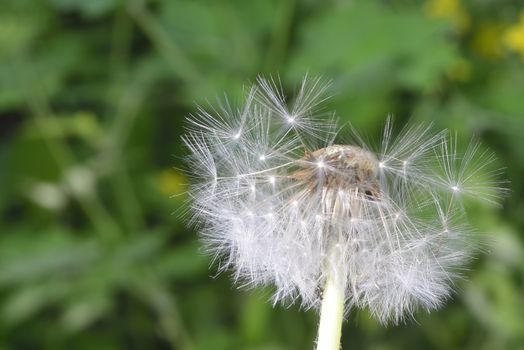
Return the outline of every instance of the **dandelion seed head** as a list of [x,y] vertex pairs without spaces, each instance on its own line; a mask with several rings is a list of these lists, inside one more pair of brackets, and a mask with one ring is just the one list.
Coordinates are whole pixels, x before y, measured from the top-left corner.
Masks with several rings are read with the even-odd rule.
[[480,198],[490,203],[496,202],[504,192],[496,170],[489,170],[494,157],[473,141],[461,155],[456,139],[445,132],[434,132],[429,124],[411,124],[394,136],[391,119],[387,119],[381,146],[374,150],[356,137],[354,144],[340,144],[337,139],[337,123],[332,114],[319,116],[327,87],[320,78],[306,78],[298,88],[294,98],[290,99],[279,83],[272,79],[259,78],[247,95],[244,107],[232,108],[226,102],[209,112],[202,109],[188,119],[189,125],[184,140],[191,155],[188,162],[194,179],[191,191],[193,223],[197,223],[203,243],[219,264],[219,270],[231,270],[235,282],[244,287],[274,285],[273,302],[299,303],[306,308],[319,309],[321,292],[328,276],[335,276],[346,297],[346,311],[352,308],[368,308],[381,323],[396,323],[413,316],[417,309],[433,310],[441,306],[452,293],[452,281],[471,254],[470,230],[464,221],[462,197]]

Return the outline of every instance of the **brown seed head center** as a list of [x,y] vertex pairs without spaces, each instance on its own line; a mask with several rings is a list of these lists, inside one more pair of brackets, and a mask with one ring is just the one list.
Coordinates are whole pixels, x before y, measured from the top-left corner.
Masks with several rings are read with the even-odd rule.
[[327,188],[333,190],[351,190],[363,195],[371,199],[378,199],[380,192],[380,187],[377,179],[378,167],[378,162],[375,156],[370,152],[359,147],[348,145],[332,145],[307,154],[297,163],[301,169],[292,174],[293,179],[307,183],[309,188]]

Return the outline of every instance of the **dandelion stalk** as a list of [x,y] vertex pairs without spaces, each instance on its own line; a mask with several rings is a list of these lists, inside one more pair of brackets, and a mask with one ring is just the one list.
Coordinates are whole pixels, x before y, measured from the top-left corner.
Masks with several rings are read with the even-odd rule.
[[[320,318],[318,330],[317,345],[317,350],[339,350],[345,304],[345,285],[347,281],[346,277],[338,272],[339,261],[344,258],[340,249],[343,245],[343,232],[337,231],[329,248],[328,258],[324,267],[326,276],[326,282],[322,291],[322,298],[320,310]],[[334,203],[330,203],[329,196],[324,196],[324,204],[323,214],[328,216],[330,212],[333,214],[332,220],[336,220],[335,215],[340,212],[342,203],[336,199]],[[322,228],[322,235],[330,235],[329,225]],[[354,209],[353,216],[358,212],[359,204],[354,202],[352,205]],[[320,150],[320,152],[327,152],[327,150]],[[330,211],[330,205],[334,206]],[[326,193],[331,192],[327,189]]]
[[329,277],[324,288],[322,299],[322,303],[320,311],[320,321],[318,331],[317,346],[317,350],[339,350],[344,310],[344,289],[336,282],[334,278]]
[[446,132],[433,132],[430,125],[419,124],[406,127],[394,139],[390,119],[386,125],[381,147],[373,150],[353,131],[352,145],[336,141],[340,134],[333,115],[319,115],[319,106],[325,99],[326,84],[320,79],[304,79],[293,101],[289,102],[280,85],[273,80],[259,78],[257,84],[250,89],[243,106],[235,108],[226,101],[208,111],[201,109],[190,118],[184,141],[191,153],[189,164],[194,181],[190,194],[193,200],[193,221],[199,224],[200,233],[207,248],[219,262],[222,270],[231,269],[236,282],[246,286],[275,285],[274,302],[292,303],[300,301],[304,308],[321,312],[317,350],[339,350],[342,318],[352,308],[368,308],[373,316],[383,324],[400,322],[420,308],[430,311],[439,308],[452,292],[452,282],[471,254],[470,230],[465,221],[464,195],[494,203],[501,192],[495,173],[488,170],[494,158],[488,153],[479,151],[478,143],[472,143],[461,156],[456,143]]

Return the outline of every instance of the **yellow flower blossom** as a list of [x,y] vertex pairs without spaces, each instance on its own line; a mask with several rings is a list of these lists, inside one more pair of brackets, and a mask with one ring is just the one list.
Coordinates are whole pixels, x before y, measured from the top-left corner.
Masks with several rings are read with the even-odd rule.
[[482,23],[475,31],[471,43],[472,49],[477,53],[482,56],[493,59],[497,59],[502,57],[504,52],[502,39],[505,27],[501,24],[497,23]]
[[470,17],[463,6],[461,0],[431,0],[426,3],[425,10],[429,17],[446,19],[453,23],[458,30],[464,31],[468,29],[470,25]]
[[509,49],[520,54],[523,60],[524,58],[524,11],[521,15],[520,21],[515,25],[510,27],[505,31],[504,36],[504,42]]
[[157,186],[161,193],[165,194],[167,196],[171,196],[178,195],[185,192],[187,188],[188,181],[185,175],[180,172],[170,169],[166,169],[161,172],[158,176],[157,181]]

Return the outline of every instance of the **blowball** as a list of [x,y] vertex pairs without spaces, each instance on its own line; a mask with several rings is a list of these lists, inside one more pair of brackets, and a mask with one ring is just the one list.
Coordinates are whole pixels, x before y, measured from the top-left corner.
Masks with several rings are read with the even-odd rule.
[[197,223],[204,243],[219,264],[220,270],[232,270],[236,282],[243,286],[275,285],[274,302],[292,303],[299,300],[305,308],[320,308],[323,287],[329,278],[345,291],[346,309],[367,307],[381,323],[398,322],[421,307],[429,311],[442,305],[451,292],[454,280],[472,252],[469,229],[465,220],[462,200],[465,195],[496,203],[500,192],[494,173],[487,170],[494,157],[480,150],[478,143],[472,142],[463,156],[458,154],[456,138],[450,138],[445,131],[434,133],[429,125],[410,125],[393,138],[391,122],[387,121],[381,146],[374,151],[355,135],[353,144],[345,144],[337,140],[338,131],[335,117],[317,114],[319,105],[324,100],[327,87],[320,79],[304,79],[293,101],[288,102],[281,87],[273,81],[260,78],[246,95],[245,105],[235,109],[225,102],[210,111],[201,109],[191,117],[184,140],[191,153],[189,163],[194,182],[190,192],[193,202],[193,221]]

